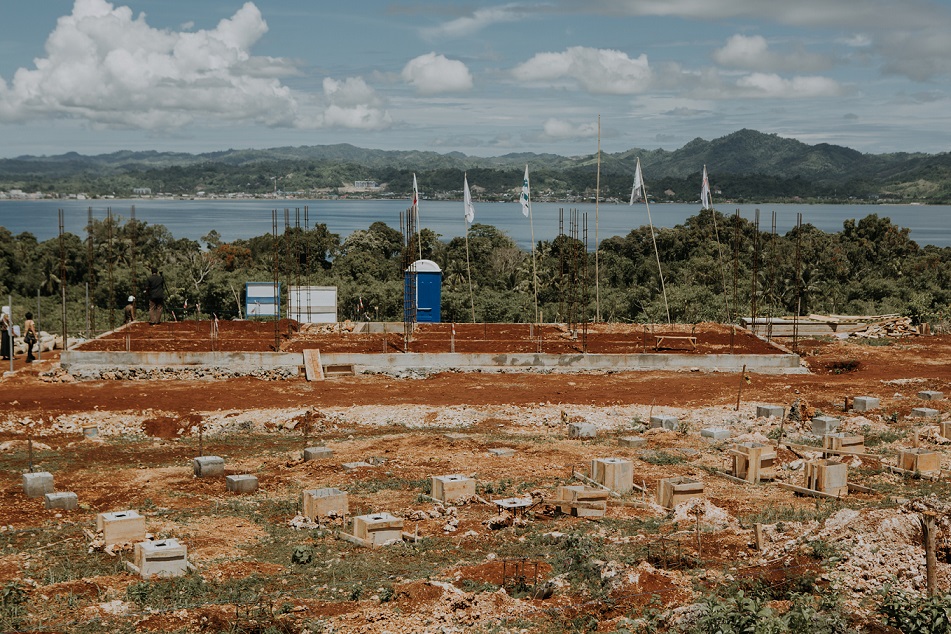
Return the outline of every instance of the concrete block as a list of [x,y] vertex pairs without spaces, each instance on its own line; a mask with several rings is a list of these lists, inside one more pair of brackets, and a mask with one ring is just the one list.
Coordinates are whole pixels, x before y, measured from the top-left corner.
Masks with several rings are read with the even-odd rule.
[[516,453],[514,449],[508,448],[488,448],[488,453],[494,456],[499,457],[513,457]]
[[432,497],[446,503],[451,503],[461,499],[470,498],[476,495],[476,480],[459,474],[451,474],[453,475],[432,476],[431,481]]
[[358,461],[354,462],[343,463],[342,466],[344,470],[349,471],[365,468],[372,468],[374,465],[364,461]]
[[570,423],[568,426],[568,434],[569,438],[595,438],[597,435],[597,429],[593,424],[587,423]]
[[97,514],[97,530],[103,532],[104,541],[106,545],[139,542],[145,540],[146,535],[145,518],[134,510],[121,511]]
[[937,409],[921,407],[919,408],[913,408],[911,412],[911,417],[924,418],[934,418],[938,417],[940,413]]
[[258,490],[258,479],[255,475],[244,474],[240,475],[230,475],[226,477],[226,486],[227,490],[236,493],[252,493]]
[[633,462],[622,458],[611,457],[594,459],[590,462],[590,479],[621,494],[629,492],[633,489]]
[[856,412],[867,412],[876,409],[880,407],[880,399],[875,397],[865,396],[857,396],[852,399],[852,409]]
[[837,496],[844,496],[848,494],[847,475],[848,468],[846,464],[827,460],[816,460],[805,463],[804,475],[805,479],[804,488]]
[[944,397],[943,392],[939,391],[927,390],[918,392],[917,397],[923,400],[943,400]]
[[78,508],[78,497],[76,493],[72,492],[55,492],[45,494],[45,509],[74,510]]
[[619,438],[618,442],[619,446],[624,447],[640,448],[645,446],[647,442],[647,439],[641,437],[631,436]]
[[821,436],[830,433],[835,432],[841,423],[841,420],[837,418],[826,416],[818,416],[811,419],[812,430],[814,434]]
[[187,555],[187,548],[175,538],[156,541],[145,541],[134,544],[134,563],[143,579],[149,579],[153,577],[168,578],[186,575],[188,570]]
[[82,429],[83,436],[90,439],[98,437],[98,426],[84,426]]
[[724,428],[705,428],[701,430],[701,437],[715,441],[728,439],[731,435],[731,430]]
[[781,405],[756,405],[756,417],[761,418],[783,418],[784,414],[784,407]]
[[939,472],[941,468],[941,454],[927,449],[916,448],[912,449],[902,450],[900,454],[900,467],[904,470],[923,473],[930,473]]
[[48,472],[37,472],[33,473],[24,473],[22,477],[23,491],[26,496],[32,498],[42,497],[49,493],[54,493],[54,479],[52,474]]
[[402,541],[403,520],[388,513],[379,513],[354,517],[354,536],[364,540],[375,546],[383,545],[395,541]]
[[333,456],[333,450],[326,447],[309,447],[304,449],[303,456],[304,461],[309,461],[313,460],[329,458]]
[[224,459],[217,456],[202,456],[193,459],[193,472],[196,477],[217,477],[224,476]]
[[679,419],[675,416],[659,415],[650,417],[650,428],[661,428],[669,430],[676,430],[679,425]]
[[347,493],[335,488],[321,488],[323,489],[305,490],[302,494],[302,500],[303,514],[310,519],[316,519],[322,516],[326,517],[332,514],[341,515],[348,514],[348,498]]
[[582,485],[572,485],[570,486],[559,486],[556,492],[556,499],[562,513],[580,517],[603,517],[607,508],[607,500],[610,494],[608,491]]
[[666,508],[672,508],[681,503],[691,498],[699,497],[703,497],[704,491],[704,487],[702,482],[682,476],[678,477],[662,479],[658,484],[657,497],[657,503]]
[[864,439],[864,435],[851,435],[843,433],[833,433],[823,435],[823,448],[839,451],[845,451],[855,453],[865,453]]

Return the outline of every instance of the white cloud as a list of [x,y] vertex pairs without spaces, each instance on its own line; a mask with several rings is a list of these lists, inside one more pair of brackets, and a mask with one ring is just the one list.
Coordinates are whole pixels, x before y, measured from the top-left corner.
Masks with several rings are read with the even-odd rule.
[[433,52],[411,59],[402,70],[402,79],[413,85],[420,94],[430,95],[448,92],[458,92],[471,90],[473,86],[473,80],[469,70],[463,62],[456,60],[451,60],[442,55]]
[[390,114],[385,110],[383,101],[369,85],[361,77],[351,77],[341,81],[329,78],[323,79],[323,90],[329,104],[323,115],[323,124],[329,127],[338,127],[373,130],[382,129],[390,126],[392,122]]
[[35,60],[35,69],[19,68],[9,84],[0,80],[0,122],[21,122],[54,118],[75,118],[101,126],[152,129],[184,126],[195,121],[252,122],[273,125],[295,125],[298,109],[297,98],[277,79],[294,71],[285,60],[252,56],[250,49],[269,29],[256,5],[246,2],[231,18],[221,20],[214,29],[194,32],[177,32],[149,27],[143,13],[134,19],[130,7],[116,7],[104,0],[76,0],[71,14],[60,18],[46,42],[46,57]]
[[454,38],[470,36],[493,24],[505,22],[517,21],[523,18],[524,13],[516,8],[516,5],[507,5],[503,6],[475,10],[471,16],[464,16],[442,24],[436,27],[422,29],[423,36],[430,39],[435,38]]
[[591,123],[573,124],[567,121],[554,118],[550,118],[544,122],[544,136],[551,140],[585,138],[592,138],[597,136],[597,123]]
[[560,53],[540,53],[513,69],[511,74],[519,81],[530,83],[555,83],[565,79],[571,79],[590,93],[601,94],[633,94],[643,92],[649,87],[652,76],[646,55],[642,54],[637,59],[632,59],[622,51],[575,46],[571,47]]
[[788,79],[783,78],[776,74],[758,73],[754,73],[737,79],[736,86],[750,97],[785,98],[801,98],[833,97],[842,95],[844,91],[839,83],[829,78],[814,76],[803,77],[799,76]]
[[829,58],[800,49],[779,53],[771,51],[765,38],[759,35],[747,36],[738,34],[731,37],[723,47],[714,51],[713,58],[719,64],[733,68],[770,72],[775,71],[785,71],[808,72],[825,69],[831,65]]

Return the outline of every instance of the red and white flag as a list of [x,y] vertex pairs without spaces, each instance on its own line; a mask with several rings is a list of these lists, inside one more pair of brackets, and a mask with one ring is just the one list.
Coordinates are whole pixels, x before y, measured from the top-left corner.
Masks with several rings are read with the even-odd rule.
[[418,207],[418,190],[416,174],[414,172],[413,177],[413,192],[412,203],[413,207]]

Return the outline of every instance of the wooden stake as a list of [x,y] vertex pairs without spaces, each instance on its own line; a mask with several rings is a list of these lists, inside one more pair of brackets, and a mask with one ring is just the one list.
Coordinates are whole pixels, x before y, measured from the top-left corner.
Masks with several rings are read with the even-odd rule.
[[740,401],[744,383],[746,379],[745,375],[746,371],[746,364],[743,364],[741,372],[741,381],[739,386],[737,398],[735,411],[739,411]]
[[198,426],[199,440],[199,457],[203,457],[203,431],[204,425],[203,421],[200,421]]
[[761,551],[764,549],[763,539],[762,524],[760,523],[754,523],[754,531],[756,550]]
[[937,528],[936,523],[936,518],[934,512],[929,511],[922,514],[920,520],[926,557],[927,592],[929,597],[934,597],[937,592],[937,565],[935,545]]
[[34,469],[33,464],[33,447],[32,438],[28,438],[28,447],[29,473],[33,473]]

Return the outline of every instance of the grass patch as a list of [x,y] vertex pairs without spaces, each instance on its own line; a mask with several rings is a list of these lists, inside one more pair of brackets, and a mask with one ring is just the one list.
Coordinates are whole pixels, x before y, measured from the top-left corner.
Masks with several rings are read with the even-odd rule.
[[645,452],[638,456],[640,460],[655,465],[672,465],[685,463],[688,460],[681,454],[675,454],[659,450],[653,451]]

